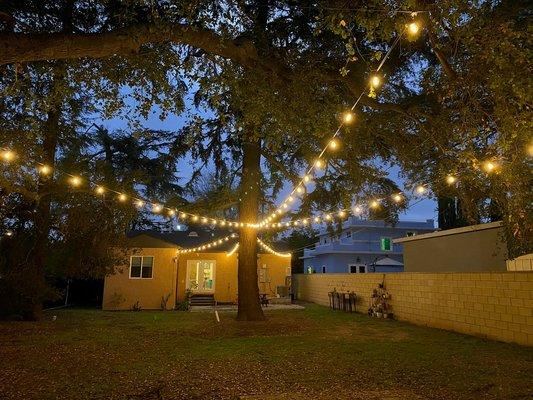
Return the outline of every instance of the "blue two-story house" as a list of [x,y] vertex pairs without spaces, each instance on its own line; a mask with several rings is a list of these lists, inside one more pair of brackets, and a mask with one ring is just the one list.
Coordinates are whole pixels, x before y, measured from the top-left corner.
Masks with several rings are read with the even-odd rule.
[[399,221],[394,226],[380,220],[363,220],[353,216],[343,223],[342,230],[332,235],[324,228],[318,235],[319,240],[313,248],[305,249],[303,257],[305,273],[360,273],[383,272],[403,272],[403,252],[402,245],[393,243],[393,239],[416,235],[435,231],[433,220],[419,221]]

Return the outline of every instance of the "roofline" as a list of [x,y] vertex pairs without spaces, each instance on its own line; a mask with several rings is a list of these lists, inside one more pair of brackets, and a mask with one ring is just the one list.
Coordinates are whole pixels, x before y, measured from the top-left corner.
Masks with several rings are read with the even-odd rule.
[[465,233],[480,231],[490,229],[495,229],[503,226],[502,220],[496,222],[486,223],[451,229],[439,231],[407,237],[395,239],[393,239],[393,243],[402,243],[420,240],[432,238],[437,237],[447,236]]

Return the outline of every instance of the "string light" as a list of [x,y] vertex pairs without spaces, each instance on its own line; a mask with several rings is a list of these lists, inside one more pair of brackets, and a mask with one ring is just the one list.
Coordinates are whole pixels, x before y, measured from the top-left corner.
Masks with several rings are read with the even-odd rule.
[[277,256],[286,258],[291,257],[291,253],[282,253],[278,252],[273,249],[268,245],[261,240],[262,239],[257,238],[257,242],[258,242],[260,246],[268,252]]
[[229,257],[231,256],[238,250],[240,243],[237,243],[232,249],[230,252],[226,253],[226,256]]
[[448,175],[446,178],[446,183],[450,185],[454,185],[452,184],[456,183],[457,179],[456,177],[452,175]]
[[155,213],[160,213],[162,210],[162,206],[158,204],[153,204],[152,207],[152,211]]
[[483,168],[487,173],[491,173],[492,172],[497,168],[497,164],[491,161],[487,161],[483,163]]
[[118,200],[121,202],[125,202],[127,200],[127,196],[125,194],[121,193],[120,195],[119,193]]
[[3,150],[0,155],[3,161],[8,162],[10,162],[14,160],[15,158],[15,154],[13,151],[9,150]]
[[420,185],[416,187],[416,193],[420,194],[424,194],[426,192],[426,188],[422,185]]
[[399,203],[403,200],[403,196],[399,194],[394,194],[392,197],[392,199],[395,201],[393,202]]
[[38,167],[38,171],[41,175],[45,176],[50,174],[52,170],[50,166],[46,165],[43,164]]
[[345,124],[349,124],[353,122],[355,118],[355,117],[353,113],[354,112],[348,111],[343,114],[343,120]]
[[72,176],[71,178],[70,176],[69,182],[72,186],[76,187],[81,185],[82,181],[80,177],[76,176]]
[[362,209],[361,207],[356,205],[353,209],[354,215],[360,215],[362,213]]
[[315,168],[319,169],[323,168],[324,164],[322,160],[321,159],[317,159],[314,164]]
[[336,150],[337,149],[339,145],[337,140],[335,139],[331,139],[329,143],[329,148],[333,150]]
[[413,36],[417,35],[420,29],[420,28],[417,22],[415,20],[407,25],[407,30],[409,34]]
[[138,198],[135,202],[136,207],[140,209],[140,208],[144,207],[145,203],[143,200],[139,199]]
[[208,243],[205,243],[196,247],[190,248],[184,248],[177,250],[178,254],[189,253],[207,249],[207,248],[216,247],[220,245],[225,242],[229,241],[229,239],[237,237],[235,233],[233,233],[229,235],[222,238],[220,238]]
[[95,191],[98,195],[103,195],[105,192],[105,188],[101,186],[96,186]]
[[175,214],[176,213],[175,210],[171,209],[169,210],[168,211],[168,215],[171,217],[173,217]]
[[381,84],[381,77],[377,74],[373,74],[370,79],[370,85],[372,89],[374,89],[378,88]]

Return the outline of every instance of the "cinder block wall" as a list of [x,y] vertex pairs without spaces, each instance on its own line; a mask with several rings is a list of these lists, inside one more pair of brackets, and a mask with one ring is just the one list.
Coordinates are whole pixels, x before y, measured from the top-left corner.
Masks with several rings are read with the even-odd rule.
[[533,346],[533,272],[497,272],[495,273],[412,273],[362,274],[300,274],[294,276],[294,288],[297,298],[327,306],[329,305],[328,292],[335,290],[342,292],[354,291],[358,296],[357,312],[367,313],[372,291],[382,281],[391,296],[390,301],[395,318],[415,323],[498,340]]

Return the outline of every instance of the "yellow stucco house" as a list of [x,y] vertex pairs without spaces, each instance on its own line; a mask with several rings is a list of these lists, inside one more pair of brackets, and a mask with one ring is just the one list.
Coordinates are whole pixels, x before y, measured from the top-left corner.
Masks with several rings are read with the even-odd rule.
[[[197,252],[181,253],[180,249],[196,247],[227,235],[228,231],[214,231],[193,229],[185,231],[166,232],[145,231],[133,232],[129,235],[127,252],[125,265],[117,266],[115,273],[105,278],[102,309],[107,310],[129,310],[139,307],[146,310],[155,309],[174,309],[177,303],[185,301],[189,293],[197,296],[204,295],[212,297],[218,303],[236,303],[238,294],[237,277],[238,250],[234,252],[238,239],[231,239],[221,245]],[[259,250],[257,263],[259,292],[271,298],[287,295],[291,272],[291,258],[285,254],[283,256]]]

